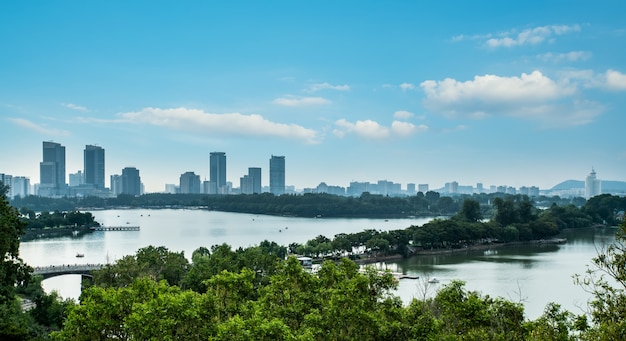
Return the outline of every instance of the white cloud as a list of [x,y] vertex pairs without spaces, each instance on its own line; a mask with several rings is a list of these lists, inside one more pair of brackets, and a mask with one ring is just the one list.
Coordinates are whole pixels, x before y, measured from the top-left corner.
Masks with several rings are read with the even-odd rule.
[[490,38],[486,40],[486,45],[493,48],[504,47],[510,47],[526,45],[534,45],[542,43],[546,41],[551,41],[555,35],[556,36],[567,34],[573,32],[577,32],[581,30],[580,25],[550,25],[546,26],[541,26],[527,29],[517,32],[516,30],[499,34],[499,37],[495,38]]
[[562,80],[565,82],[577,85],[586,88],[602,88],[615,91],[626,90],[626,74],[620,72],[620,71],[610,69],[603,73],[597,73],[592,70],[568,70],[561,73]]
[[349,91],[351,86],[347,85],[334,85],[324,82],[326,83],[318,83],[310,85],[308,89],[305,91],[310,92],[316,92],[318,91],[327,89],[341,91]]
[[349,133],[353,133],[361,137],[369,139],[383,139],[395,136],[405,137],[420,132],[428,130],[428,127],[424,125],[416,126],[411,123],[399,121],[393,121],[390,127],[384,126],[373,120],[359,120],[353,123],[343,119],[334,122],[338,128],[333,131],[336,136],[341,138]]
[[587,124],[602,111],[602,107],[595,103],[587,101],[576,101],[572,98],[577,92],[576,84],[566,81],[554,81],[537,70],[529,74],[523,74],[519,77],[502,77],[493,75],[475,76],[473,80],[463,82],[448,78],[441,81],[427,80],[420,84],[426,95],[424,103],[429,109],[451,118],[463,118],[480,119],[498,115],[536,120],[544,127]]
[[366,138],[379,139],[385,138],[389,136],[389,128],[385,127],[381,125],[375,121],[371,120],[357,121],[355,123],[349,122],[344,119],[339,119],[335,124],[344,130],[335,131],[336,136],[343,136],[347,133],[354,133],[358,135]]
[[398,136],[409,136],[419,132],[423,132],[428,130],[428,127],[425,125],[421,125],[417,126],[413,124],[408,122],[398,121],[393,121],[391,126],[391,130]]
[[8,120],[21,127],[32,130],[38,133],[46,135],[55,136],[69,136],[70,134],[68,131],[51,128],[46,127],[32,122],[28,120],[20,118],[8,118]]
[[61,105],[65,107],[70,109],[79,111],[84,112],[88,112],[89,110],[89,109],[83,106],[78,105],[71,103],[61,103]]
[[413,90],[415,87],[415,85],[410,83],[402,83],[401,85],[400,83],[400,88],[404,91],[409,90]]
[[120,113],[118,115],[128,122],[140,124],[147,124],[164,127],[169,129],[199,133],[261,137],[274,137],[298,140],[311,144],[319,143],[317,131],[297,125],[272,122],[259,115],[246,115],[238,113],[225,113],[221,114],[209,113],[200,110],[181,107],[168,109],[152,108],[145,108],[137,112]]
[[414,114],[408,111],[396,111],[394,114],[394,118],[398,119],[402,119],[406,120],[409,119],[414,116]]
[[605,74],[606,83],[606,87],[612,90],[626,90],[626,75],[616,70],[608,69]]
[[294,107],[298,107],[309,106],[330,104],[330,101],[322,97],[302,97],[286,96],[288,97],[283,97],[273,100],[273,103],[284,106]]
[[534,71],[529,74],[524,73],[519,77],[502,77],[494,75],[475,76],[473,80],[462,82],[448,77],[442,81],[425,80],[420,85],[427,95],[427,102],[434,105],[439,104],[460,103],[466,101],[492,103],[525,102],[529,101],[536,102],[559,98],[574,93],[576,88],[562,86],[545,76],[539,71]]
[[581,61],[585,61],[591,58],[592,53],[588,51],[573,51],[566,53],[551,53],[551,52],[543,54],[536,56],[540,59],[547,62],[554,62],[556,63],[566,61],[572,62]]

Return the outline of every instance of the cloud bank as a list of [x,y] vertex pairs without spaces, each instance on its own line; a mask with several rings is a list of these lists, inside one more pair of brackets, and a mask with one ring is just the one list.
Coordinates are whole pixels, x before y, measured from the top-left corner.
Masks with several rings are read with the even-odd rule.
[[118,114],[124,121],[139,124],[146,124],[163,127],[174,130],[210,134],[244,136],[261,137],[261,138],[270,137],[282,138],[301,141],[308,144],[318,144],[318,133],[314,130],[305,128],[299,125],[279,123],[270,121],[259,115],[246,115],[238,113],[225,113],[221,114],[209,113],[197,109],[179,108],[164,109],[148,107],[136,112],[130,112]]
[[355,122],[350,122],[345,119],[340,119],[334,123],[337,127],[333,132],[336,136],[342,138],[348,134],[352,133],[363,138],[370,139],[384,139],[396,136],[399,137],[405,137],[413,135],[417,133],[427,131],[428,127],[424,125],[417,126],[412,123],[394,120],[389,128],[384,126],[373,120],[358,120]]
[[576,85],[566,81],[558,82],[546,76],[539,71],[534,71],[529,74],[524,73],[520,76],[506,77],[491,75],[475,76],[473,80],[463,81],[447,78],[441,81],[427,80],[420,84],[426,96],[424,103],[426,107],[449,118],[464,118],[479,119],[498,115],[536,120],[546,127],[580,125],[589,123],[602,111],[602,107],[594,102],[575,99],[573,95],[577,93]]
[[504,47],[508,48],[510,47],[526,45],[536,45],[551,40],[555,36],[563,35],[568,33],[581,31],[580,25],[552,25],[548,26],[542,26],[523,30],[520,32],[513,31],[502,33],[500,38],[491,38],[486,41],[486,45],[493,48]]

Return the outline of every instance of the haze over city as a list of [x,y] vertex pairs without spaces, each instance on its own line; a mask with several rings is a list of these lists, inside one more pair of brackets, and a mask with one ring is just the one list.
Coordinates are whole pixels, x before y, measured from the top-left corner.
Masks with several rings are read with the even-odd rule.
[[66,146],[67,174],[83,169],[83,148],[94,144],[106,149],[106,178],[128,166],[139,168],[146,192],[163,191],[166,183],[177,183],[180,175],[191,170],[205,179],[209,177],[209,152],[225,152],[228,158],[227,180],[236,184],[250,167],[263,167],[263,185],[267,185],[270,155],[286,156],[286,183],[300,188],[313,187],[322,182],[346,187],[350,181],[374,181],[385,179],[399,183],[426,183],[436,189],[447,183],[551,187],[567,179],[583,180],[593,166],[603,180],[624,180],[626,165],[625,123],[626,91],[626,5],[623,1],[577,2],[464,3],[389,2],[197,2],[42,2],[7,2],[0,4],[0,134],[4,146],[0,172],[25,177],[38,184],[42,141],[54,141]]

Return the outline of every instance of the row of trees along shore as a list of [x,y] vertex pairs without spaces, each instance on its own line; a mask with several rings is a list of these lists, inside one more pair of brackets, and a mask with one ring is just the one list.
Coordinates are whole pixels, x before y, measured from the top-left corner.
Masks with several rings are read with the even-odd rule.
[[[576,277],[577,283],[593,293],[594,297],[587,314],[577,316],[554,303],[546,306],[544,314],[535,320],[525,319],[523,304],[466,290],[462,281],[453,281],[434,293],[425,281],[416,288],[416,298],[406,304],[393,294],[398,282],[388,273],[380,273],[373,268],[361,273],[357,264],[345,257],[337,261],[325,260],[316,275],[302,268],[296,258],[287,256],[291,248],[305,247],[313,242],[285,247],[265,240],[258,245],[234,250],[225,244],[195,249],[189,261],[182,252],[171,251],[164,247],[147,246],[94,273],[93,284],[84,290],[79,303],[58,300],[55,294],[48,295],[41,290],[41,278],[31,277],[32,269],[19,258],[19,237],[26,226],[17,209],[10,206],[4,195],[0,195],[0,224],[2,261],[0,265],[0,338],[4,340],[43,339],[74,340],[378,340],[620,340],[626,337],[626,223],[617,230],[616,242],[591,260],[588,272]],[[476,236],[515,227],[521,237],[525,228],[542,233],[569,227],[567,223],[586,224],[595,220],[581,208],[555,206],[539,211],[525,199],[507,198],[492,202],[497,212],[489,222],[483,222],[479,203],[464,199],[460,212],[448,220],[436,220],[421,227],[412,227],[412,239],[439,225],[445,232],[437,239],[424,239],[410,244],[425,247],[453,247],[477,237],[471,235],[449,239],[441,237],[462,232],[448,229],[444,226],[463,226]],[[24,312],[20,307],[20,298],[29,298],[36,302],[35,307]],[[476,234],[469,226],[486,230]],[[387,240],[380,231],[379,238]],[[7,190],[0,186],[0,194]]]
[[[358,197],[340,196],[322,193],[313,193],[275,196],[269,193],[246,195],[219,195],[151,193],[139,196],[121,195],[111,198],[91,197],[74,197],[52,198],[36,196],[16,197],[10,201],[11,205],[18,208],[24,216],[30,216],[37,212],[69,212],[84,209],[147,208],[201,207],[206,209],[230,212],[307,217],[358,217],[389,218],[423,216],[450,216],[460,211],[466,198],[478,202],[482,215],[486,217],[492,216],[495,210],[493,204],[498,198],[503,199],[512,197],[515,202],[529,199],[525,196],[500,193],[447,196],[432,191],[424,193],[420,192],[413,196],[395,197],[364,193]],[[626,206],[626,198],[605,194],[586,200],[580,197],[568,198],[540,196],[531,198],[535,206],[544,208],[554,206],[566,207],[571,205],[581,208],[596,221],[611,225],[615,224],[616,212]]]

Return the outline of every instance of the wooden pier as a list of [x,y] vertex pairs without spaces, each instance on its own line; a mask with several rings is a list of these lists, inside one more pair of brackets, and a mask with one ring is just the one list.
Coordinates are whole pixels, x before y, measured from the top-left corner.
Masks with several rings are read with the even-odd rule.
[[90,229],[93,231],[138,231],[140,230],[140,226],[131,226],[127,225],[125,226],[105,226],[91,227]]

